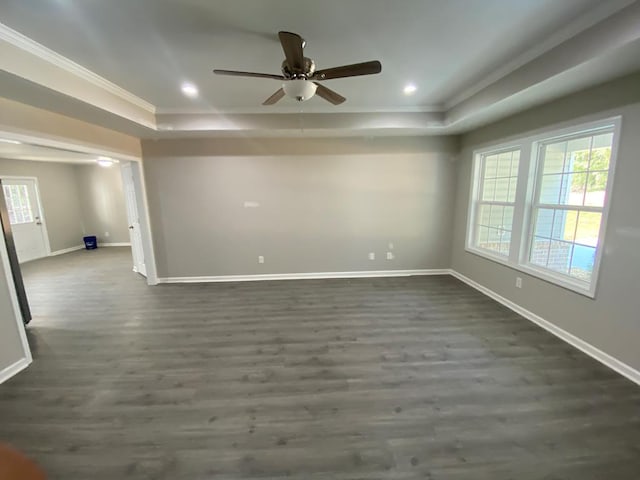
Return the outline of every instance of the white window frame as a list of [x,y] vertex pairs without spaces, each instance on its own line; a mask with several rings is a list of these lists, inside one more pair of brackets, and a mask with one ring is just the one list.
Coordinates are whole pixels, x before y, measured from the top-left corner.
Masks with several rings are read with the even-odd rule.
[[[551,127],[512,141],[490,145],[474,151],[468,211],[465,250],[471,253],[541,279],[591,298],[595,298],[604,247],[614,181],[622,118],[617,116],[563,127]],[[602,210],[602,218],[591,278],[589,284],[560,273],[555,274],[550,270],[531,264],[529,260],[533,228],[532,219],[534,200],[540,173],[540,150],[543,145],[568,138],[596,133],[605,129],[612,129],[613,138],[604,206]],[[475,226],[481,177],[480,172],[482,156],[495,152],[520,148],[520,159],[510,254],[508,258],[474,246]]]
[[[501,263],[507,263],[513,253],[514,237],[514,227],[516,223],[515,211],[517,206],[517,193],[520,189],[519,182],[521,164],[523,152],[522,145],[518,143],[507,143],[500,145],[495,145],[489,148],[479,150],[474,152],[473,157],[472,184],[472,189],[470,197],[466,244],[466,249],[480,255]],[[484,176],[482,170],[484,157],[502,153],[519,150],[519,159],[518,182],[516,189],[516,198],[513,204],[514,208],[514,218],[511,233],[511,242],[510,253],[508,257],[493,251],[476,246],[475,239],[477,235],[476,228],[479,207],[483,202],[480,197]],[[511,202],[497,202],[504,206],[511,206]]]

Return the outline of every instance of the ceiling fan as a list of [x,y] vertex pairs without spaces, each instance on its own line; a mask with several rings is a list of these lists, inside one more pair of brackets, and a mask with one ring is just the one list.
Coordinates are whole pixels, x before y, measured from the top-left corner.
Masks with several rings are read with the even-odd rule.
[[380,61],[372,61],[319,70],[317,70],[314,60],[304,56],[303,50],[306,44],[305,40],[295,33],[280,31],[278,36],[286,57],[281,66],[282,75],[239,71],[213,69],[214,74],[223,75],[273,79],[283,81],[281,88],[263,102],[263,105],[273,105],[286,95],[298,101],[305,101],[317,94],[334,105],[339,105],[347,99],[343,96],[319,83],[319,81],[341,78],[374,74],[380,73],[382,68]]

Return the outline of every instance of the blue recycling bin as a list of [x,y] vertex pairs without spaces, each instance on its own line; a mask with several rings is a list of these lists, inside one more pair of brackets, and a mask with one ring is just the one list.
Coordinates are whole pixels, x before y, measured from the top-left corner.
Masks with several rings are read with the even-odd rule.
[[95,236],[84,236],[83,238],[86,250],[90,250],[98,248],[97,247],[97,237]]

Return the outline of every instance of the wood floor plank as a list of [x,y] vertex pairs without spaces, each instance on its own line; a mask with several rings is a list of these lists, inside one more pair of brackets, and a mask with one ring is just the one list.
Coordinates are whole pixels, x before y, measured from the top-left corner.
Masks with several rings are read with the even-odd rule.
[[34,315],[28,334],[35,360],[31,367],[0,387],[0,440],[11,443],[38,461],[53,479],[296,479],[315,480],[428,479],[465,480],[492,479],[637,480],[640,476],[640,388],[507,309],[449,276],[147,286],[131,269],[130,253],[122,248],[74,252],[24,265],[24,276]]

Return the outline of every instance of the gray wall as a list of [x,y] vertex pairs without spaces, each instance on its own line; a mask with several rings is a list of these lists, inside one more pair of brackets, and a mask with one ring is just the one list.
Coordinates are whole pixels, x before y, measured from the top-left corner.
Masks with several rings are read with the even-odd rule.
[[75,168],[77,177],[79,198],[82,212],[83,229],[86,234],[97,235],[99,243],[126,243],[130,242],[123,189],[120,168],[116,165],[109,168],[104,168],[97,165],[77,165]]
[[[465,135],[462,140],[462,150],[457,166],[457,194],[452,263],[454,269],[635,368],[640,370],[640,262],[640,190],[637,185],[640,180],[640,75],[633,75],[562,99],[515,116]],[[509,137],[595,113],[597,118],[622,114],[622,131],[606,235],[606,241],[595,300],[562,288],[464,251],[468,200],[473,149],[480,145],[505,139]],[[523,286],[521,290],[515,288],[515,276],[523,277]]]
[[[144,166],[159,277],[208,276],[248,274],[445,268],[449,267],[454,176],[453,156],[458,147],[454,138],[407,138],[277,139],[204,139],[143,141]],[[394,244],[395,259],[389,262],[385,257],[389,241]],[[260,208],[244,208],[244,201],[259,202]],[[376,261],[368,261],[368,252],[376,252]],[[265,255],[265,265],[259,265],[256,258]]]
[[82,214],[79,202],[79,193],[74,165],[61,163],[0,159],[0,175],[37,177],[51,249],[53,252],[82,244]]

